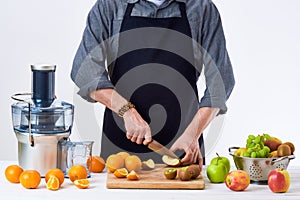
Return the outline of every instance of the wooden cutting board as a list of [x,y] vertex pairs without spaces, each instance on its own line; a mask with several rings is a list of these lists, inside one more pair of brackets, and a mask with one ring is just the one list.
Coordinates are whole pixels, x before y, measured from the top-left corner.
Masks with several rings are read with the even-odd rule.
[[113,173],[108,172],[106,186],[108,188],[113,188],[122,189],[120,188],[129,189],[127,188],[136,189],[203,189],[205,188],[205,184],[202,175],[200,175],[197,179],[189,181],[181,181],[178,176],[174,180],[170,180],[166,179],[163,172],[167,168],[166,165],[162,164],[157,164],[154,170],[142,170],[138,172],[139,178],[141,179],[137,180],[128,180],[125,178],[118,178],[113,175]]

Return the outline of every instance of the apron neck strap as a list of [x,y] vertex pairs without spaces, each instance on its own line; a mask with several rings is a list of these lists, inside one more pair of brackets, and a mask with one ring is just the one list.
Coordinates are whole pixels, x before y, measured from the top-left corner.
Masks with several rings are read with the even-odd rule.
[[[184,2],[178,2],[181,15],[181,17],[182,17],[186,18],[187,16],[186,11],[186,7]],[[125,13],[124,17],[125,16],[126,17],[130,17],[135,3],[128,3],[127,6]]]
[[186,4],[183,2],[178,2],[179,4],[179,8],[181,13],[181,17],[183,18],[187,18],[186,9]]
[[125,16],[126,17],[130,17],[134,6],[134,3],[128,3],[127,6],[125,13],[124,17]]

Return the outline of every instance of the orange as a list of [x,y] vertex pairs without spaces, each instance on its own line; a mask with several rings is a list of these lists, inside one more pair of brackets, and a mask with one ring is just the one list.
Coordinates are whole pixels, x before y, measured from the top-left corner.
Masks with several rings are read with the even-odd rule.
[[116,170],[115,170],[113,174],[118,178],[123,178],[127,176],[128,174],[128,172],[126,168],[121,168]]
[[57,176],[51,175],[48,177],[48,181],[46,183],[46,188],[50,190],[58,190],[60,186],[60,183],[59,178],[55,177]]
[[90,183],[88,179],[77,179],[79,180],[75,180],[74,183],[75,186],[80,189],[85,189],[89,187]]
[[124,167],[124,160],[122,156],[121,155],[113,154],[109,156],[106,161],[106,166],[109,171],[113,173],[116,169],[119,169]]
[[117,155],[121,155],[122,156],[124,160],[129,156],[131,155],[127,152],[120,152],[118,153],[117,154]]
[[130,155],[132,156],[128,156],[125,160],[125,167],[126,167],[128,171],[133,171],[131,170],[138,171],[141,169],[142,163],[139,157],[135,155]]
[[138,180],[139,178],[138,174],[133,170],[126,176],[128,180]]
[[64,181],[64,174],[62,170],[57,168],[52,169],[48,170],[48,171],[45,176],[45,182],[47,183],[50,177],[50,176],[54,176],[58,178],[59,180],[59,186],[61,186],[61,185]]
[[8,166],[5,170],[5,176],[8,181],[12,183],[19,183],[20,181],[20,176],[23,171],[23,170],[20,166],[16,165],[12,165]]
[[88,173],[85,167],[81,165],[75,165],[71,167],[68,172],[69,179],[73,182],[78,179],[86,179],[88,175]]
[[22,186],[28,189],[34,189],[38,187],[40,183],[41,179],[40,173],[38,171],[34,170],[26,170],[22,172],[20,176],[20,182]]
[[92,172],[95,173],[100,173],[104,170],[105,166],[105,162],[103,158],[98,156],[92,156],[92,157],[88,159],[87,164],[88,169]]

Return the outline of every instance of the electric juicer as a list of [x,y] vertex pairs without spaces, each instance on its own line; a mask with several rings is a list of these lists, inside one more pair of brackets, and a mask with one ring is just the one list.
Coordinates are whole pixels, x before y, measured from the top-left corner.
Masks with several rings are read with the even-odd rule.
[[[57,168],[64,170],[64,165],[61,158],[62,154],[60,144],[70,137],[73,121],[74,106],[72,104],[56,99],[55,92],[55,75],[56,65],[31,65],[32,75],[32,93],[28,93],[16,94],[12,96],[13,99],[18,101],[11,106],[12,110],[12,115],[13,127],[18,143],[18,161],[20,166],[24,169],[34,169],[40,172],[41,176],[45,176],[46,172],[50,169]],[[27,99],[20,96],[27,96]]]

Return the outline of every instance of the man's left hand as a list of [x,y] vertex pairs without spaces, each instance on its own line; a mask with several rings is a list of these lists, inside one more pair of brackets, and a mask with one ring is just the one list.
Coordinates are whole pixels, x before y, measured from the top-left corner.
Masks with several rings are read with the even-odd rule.
[[184,150],[185,151],[185,155],[184,158],[181,159],[182,164],[185,165],[189,165],[197,162],[198,160],[200,169],[202,171],[203,160],[202,155],[200,151],[198,139],[192,138],[187,134],[183,134],[182,136],[178,138],[176,142],[174,143],[170,149],[172,151],[180,150]]

